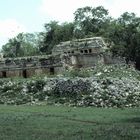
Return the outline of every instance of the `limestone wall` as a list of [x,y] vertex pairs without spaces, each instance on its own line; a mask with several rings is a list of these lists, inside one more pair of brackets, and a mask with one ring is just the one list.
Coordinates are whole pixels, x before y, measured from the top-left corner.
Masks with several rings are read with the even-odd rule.
[[68,56],[65,58],[64,58],[66,61],[65,60],[64,65],[68,66],[77,67],[92,67],[99,63],[104,63],[103,57],[99,54],[97,53],[92,53],[88,54],[83,54],[85,55],[81,54],[77,54],[69,56]]
[[54,55],[47,56],[47,55],[45,56],[38,56],[32,57],[14,58],[6,58],[1,60],[0,63],[0,78],[15,77],[25,77],[23,78],[31,77],[35,75],[46,74],[55,74],[56,70],[55,72],[54,67],[62,67],[61,60],[60,56],[58,55],[52,56]]
[[92,49],[96,51],[96,49],[99,50],[106,49],[106,45],[103,39],[104,38],[98,37],[94,37],[92,38],[79,39],[70,41],[62,42],[59,44],[55,46],[54,47],[52,51],[53,54],[69,54],[74,53],[78,54],[76,53],[81,53],[80,49],[81,51],[82,49],[84,53],[84,50],[88,49]]

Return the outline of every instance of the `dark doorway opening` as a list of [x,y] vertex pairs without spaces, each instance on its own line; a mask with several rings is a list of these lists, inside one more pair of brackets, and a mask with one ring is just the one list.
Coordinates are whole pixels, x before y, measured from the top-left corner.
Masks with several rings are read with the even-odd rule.
[[92,49],[89,49],[89,53],[92,53]]
[[27,71],[25,70],[22,71],[22,76],[25,78],[27,78]]
[[55,67],[51,67],[50,70],[50,75],[54,75],[54,71],[55,73],[54,68]]
[[6,72],[7,71],[2,71],[2,78],[6,78],[7,77]]
[[136,69],[140,70],[140,57],[137,57],[136,60],[136,65],[135,63]]
[[85,53],[88,53],[88,50],[84,50]]

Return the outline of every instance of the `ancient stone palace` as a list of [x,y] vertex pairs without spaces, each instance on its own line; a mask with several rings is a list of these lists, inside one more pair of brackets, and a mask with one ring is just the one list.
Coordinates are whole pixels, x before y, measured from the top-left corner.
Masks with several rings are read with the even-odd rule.
[[108,64],[121,62],[116,59],[113,59],[107,52],[108,46],[103,39],[104,38],[98,37],[95,37],[91,38],[79,39],[70,41],[62,42],[54,47],[51,55],[34,56],[17,58],[1,58],[0,63],[0,78],[15,77],[23,77],[25,78],[30,77],[35,75],[46,74],[59,74],[66,70],[67,69],[78,68],[82,68],[93,67],[97,64],[101,63]]

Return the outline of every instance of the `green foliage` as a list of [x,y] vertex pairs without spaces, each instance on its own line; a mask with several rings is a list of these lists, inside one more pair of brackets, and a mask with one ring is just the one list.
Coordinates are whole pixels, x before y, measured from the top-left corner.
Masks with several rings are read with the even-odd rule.
[[83,69],[79,69],[81,70],[77,69],[74,69],[65,71],[63,74],[64,77],[74,77],[72,78],[79,77],[90,77],[91,75],[90,69],[85,69],[87,68]]
[[94,8],[88,6],[86,7],[77,9],[75,13],[74,12],[75,19],[76,29],[78,29],[82,31],[83,33],[84,31],[84,36],[87,36],[91,34],[97,34],[101,28],[102,28],[108,17],[107,18],[108,14],[108,11],[101,6]]
[[6,57],[15,57],[30,56],[39,54],[39,50],[38,45],[39,41],[38,40],[38,34],[25,33],[25,34],[23,33],[18,34],[16,37],[15,37],[9,40],[7,44],[6,42],[6,44],[2,46],[2,52],[5,58]]
[[41,41],[42,48],[41,46],[40,51],[45,53],[50,54],[52,49],[54,46],[54,45],[58,44],[63,41],[67,41],[72,39],[73,38],[74,24],[72,23],[64,23],[60,25],[59,26],[58,22],[54,21],[50,21],[52,22],[45,24],[46,33],[44,34],[44,38],[42,42]]
[[138,63],[139,59],[138,59],[140,54],[139,52],[140,48],[139,45],[140,47],[139,33],[140,35],[139,28],[140,18],[138,17],[133,13],[124,12],[118,19],[112,21],[110,25],[106,30],[107,33],[105,35],[106,37],[111,39],[114,44],[114,46],[113,44],[111,50],[113,53],[113,55],[117,55],[122,56],[126,58],[127,62],[132,61]]

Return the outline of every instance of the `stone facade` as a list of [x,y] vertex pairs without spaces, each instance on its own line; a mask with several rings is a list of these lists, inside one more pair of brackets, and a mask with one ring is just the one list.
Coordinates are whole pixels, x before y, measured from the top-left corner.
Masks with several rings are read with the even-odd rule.
[[75,68],[88,67],[94,67],[96,64],[101,63],[109,64],[113,63],[112,58],[108,55],[106,54],[107,46],[103,39],[100,37],[96,37],[92,38],[88,38],[76,40],[71,41],[63,42],[53,47],[52,55],[50,55],[40,56],[16,58],[10,58],[2,59],[1,57],[0,64],[0,76],[1,78],[12,77],[23,77],[25,78],[30,77],[35,75],[46,74],[58,74],[62,73],[65,69]]
[[78,39],[77,40],[62,42],[59,44],[55,46],[54,47],[52,53],[53,54],[81,54],[94,53],[98,53],[103,52],[104,49],[107,49],[106,43],[104,41],[101,37],[96,37],[92,38]]
[[57,55],[53,56],[50,55],[46,56],[36,56],[32,57],[12,58],[1,59],[0,64],[0,76],[1,78],[14,77],[23,77],[25,78],[30,77],[35,75],[46,74],[53,74],[55,73],[54,68],[57,67],[62,67],[61,58],[60,60],[60,55]]

